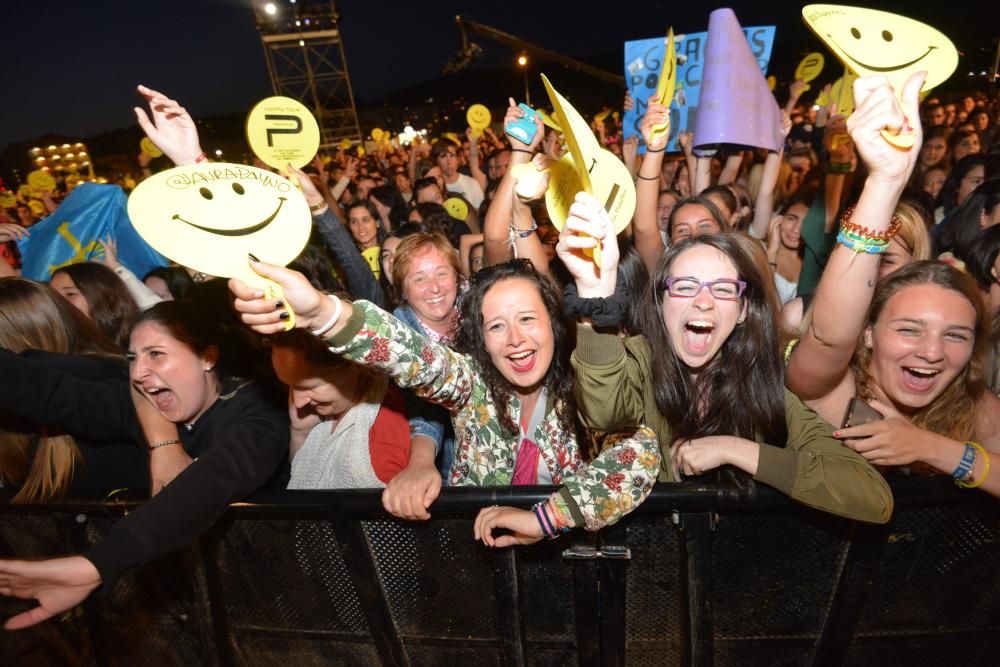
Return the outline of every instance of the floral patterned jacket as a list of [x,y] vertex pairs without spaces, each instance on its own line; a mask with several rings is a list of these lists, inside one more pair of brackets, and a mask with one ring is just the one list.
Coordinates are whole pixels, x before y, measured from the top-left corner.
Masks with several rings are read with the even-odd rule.
[[[388,313],[367,301],[356,301],[348,325],[326,341],[332,351],[356,362],[380,369],[392,377],[400,387],[411,387],[416,394],[449,410],[456,435],[456,456],[451,472],[451,485],[504,486],[512,482],[519,437],[506,433],[500,426],[492,397],[474,360],[421,336]],[[592,531],[616,522],[645,499],[655,482],[660,461],[656,435],[644,425],[630,432],[612,434],[603,438],[603,452],[588,464],[583,460],[575,435],[561,429],[551,397],[543,420],[536,434],[536,443],[554,482],[565,487],[560,491],[578,524]],[[516,397],[511,399],[511,414],[520,414]]]

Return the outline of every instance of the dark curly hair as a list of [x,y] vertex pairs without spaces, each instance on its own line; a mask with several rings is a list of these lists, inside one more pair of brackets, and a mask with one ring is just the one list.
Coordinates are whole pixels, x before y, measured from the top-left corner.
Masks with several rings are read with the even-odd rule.
[[493,364],[484,340],[482,307],[486,294],[500,282],[515,279],[526,280],[538,290],[551,322],[554,347],[552,362],[543,380],[546,390],[554,397],[557,416],[562,428],[575,434],[582,451],[583,447],[573,391],[574,374],[570,362],[570,355],[574,346],[569,329],[562,317],[561,290],[546,276],[539,273],[528,259],[515,259],[482,269],[474,278],[462,301],[462,314],[455,346],[456,350],[471,357],[478,365],[488,388],[494,400],[501,427],[510,434],[517,434],[519,429],[514,417],[509,413],[508,405],[513,392],[512,385]]

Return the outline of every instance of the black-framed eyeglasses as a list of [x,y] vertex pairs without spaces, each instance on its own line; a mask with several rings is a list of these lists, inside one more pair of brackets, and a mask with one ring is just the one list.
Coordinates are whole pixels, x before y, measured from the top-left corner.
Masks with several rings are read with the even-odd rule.
[[516,270],[514,272],[522,275],[531,274],[536,274],[537,270],[531,260],[527,258],[514,258],[498,264],[490,265],[485,265],[475,273],[472,276],[470,280],[472,284],[477,284],[487,279],[500,269],[509,267]]
[[670,276],[664,279],[664,288],[672,297],[683,298],[695,298],[704,288],[708,288],[714,298],[722,300],[737,300],[742,296],[747,286],[747,281],[732,279],[719,279],[711,281],[701,281],[693,277],[678,277]]

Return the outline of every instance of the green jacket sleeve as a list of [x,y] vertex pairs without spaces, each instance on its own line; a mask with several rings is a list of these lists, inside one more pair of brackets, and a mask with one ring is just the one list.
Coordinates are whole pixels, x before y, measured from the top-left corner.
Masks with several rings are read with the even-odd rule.
[[611,432],[633,430],[644,423],[644,373],[648,365],[634,355],[631,349],[626,349],[625,340],[615,334],[599,333],[589,325],[579,324],[577,328],[577,346],[572,356],[575,373],[574,387],[580,419],[587,428],[598,431]]
[[886,523],[892,515],[893,499],[886,480],[861,456],[832,437],[832,427],[808,407],[796,395],[785,389],[785,406],[788,440],[785,449],[761,443],[756,480],[771,486],[808,506],[851,519],[874,523]]

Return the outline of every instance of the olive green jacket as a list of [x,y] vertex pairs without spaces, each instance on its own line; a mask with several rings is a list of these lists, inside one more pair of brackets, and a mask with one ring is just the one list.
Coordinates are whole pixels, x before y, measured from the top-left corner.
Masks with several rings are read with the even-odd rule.
[[[874,523],[886,523],[892,515],[893,503],[891,492],[884,478],[861,456],[832,437],[832,427],[786,388],[785,409],[788,438],[785,448],[761,442],[756,480],[773,487],[803,504],[844,517]],[[590,325],[579,324],[577,336],[577,346],[572,358],[576,373],[575,388],[581,420],[587,428],[603,431],[615,431],[645,423],[657,433],[661,452],[659,481],[674,482],[669,455],[672,429],[656,405],[651,384],[651,351],[645,338],[641,336],[622,338],[616,335],[596,332]]]

